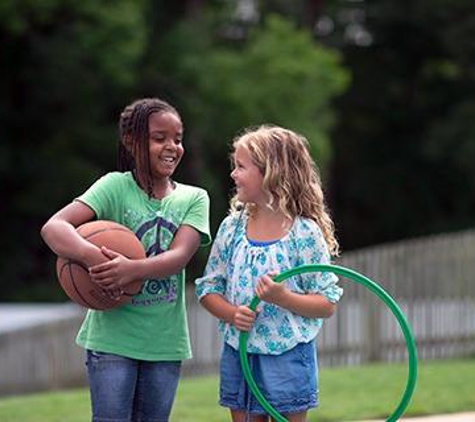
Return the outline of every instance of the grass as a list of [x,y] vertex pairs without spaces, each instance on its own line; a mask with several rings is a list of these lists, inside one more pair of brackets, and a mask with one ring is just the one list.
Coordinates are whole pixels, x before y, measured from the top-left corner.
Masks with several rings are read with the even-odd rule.
[[[379,364],[366,366],[346,368],[320,368],[320,407],[309,412],[309,422],[320,422],[345,421],[378,418],[384,419],[390,415],[399,403],[406,384],[407,368],[404,364],[396,364],[388,365]],[[464,411],[475,411],[475,384],[473,380],[475,373],[475,359],[428,361],[419,363],[419,375],[415,393],[404,416],[424,415]],[[0,421],[5,422],[21,421],[26,422],[85,422],[90,420],[90,407],[87,389],[74,390],[9,397],[0,399]],[[171,422],[219,422],[229,420],[228,411],[217,405],[218,385],[217,377],[184,378],[180,383]]]

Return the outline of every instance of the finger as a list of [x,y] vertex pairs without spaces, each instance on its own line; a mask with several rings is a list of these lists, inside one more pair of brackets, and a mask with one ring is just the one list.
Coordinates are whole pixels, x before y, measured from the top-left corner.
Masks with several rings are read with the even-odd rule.
[[267,275],[265,275],[261,277],[258,284],[261,284],[263,286],[267,286],[273,283],[272,279]]
[[102,278],[95,278],[91,280],[103,288],[112,288],[117,285],[115,278],[111,277],[106,277]]
[[240,314],[243,315],[251,317],[253,317],[254,313],[250,308],[246,306],[242,306],[239,311]]
[[101,249],[102,253],[108,257],[108,258],[112,259],[117,257],[121,255],[117,252],[107,248],[104,246],[102,246]]
[[252,323],[255,319],[255,313],[251,311],[251,313],[247,314],[238,314],[239,319],[244,322],[247,323]]
[[96,273],[91,273],[90,276],[93,281],[101,281],[105,280],[112,279],[116,276],[115,272],[110,270],[105,270],[107,271],[104,271]]
[[109,261],[89,267],[89,273],[99,273],[110,269],[113,265],[111,261]]
[[253,324],[253,320],[241,319],[237,318],[235,323],[236,327],[237,327],[246,331],[249,331],[251,328]]

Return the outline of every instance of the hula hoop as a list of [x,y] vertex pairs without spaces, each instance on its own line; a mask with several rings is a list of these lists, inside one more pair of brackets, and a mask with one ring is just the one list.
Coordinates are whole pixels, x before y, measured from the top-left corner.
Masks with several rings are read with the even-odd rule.
[[[348,278],[362,285],[367,288],[387,305],[396,318],[404,335],[408,354],[408,376],[405,391],[398,405],[391,415],[386,420],[386,422],[393,422],[398,420],[407,407],[414,391],[417,377],[417,355],[415,342],[409,325],[402,311],[390,295],[382,288],[377,284],[368,278],[352,270],[341,266],[325,264],[312,264],[299,266],[281,273],[272,279],[276,282],[280,282],[295,275],[312,272],[330,272],[338,274]],[[252,375],[247,356],[247,343],[250,332],[241,331],[239,338],[239,351],[240,361],[244,376],[250,389],[260,404],[268,414],[278,422],[287,422],[289,421],[273,408],[260,391]],[[249,306],[254,312],[260,300],[256,295]]]

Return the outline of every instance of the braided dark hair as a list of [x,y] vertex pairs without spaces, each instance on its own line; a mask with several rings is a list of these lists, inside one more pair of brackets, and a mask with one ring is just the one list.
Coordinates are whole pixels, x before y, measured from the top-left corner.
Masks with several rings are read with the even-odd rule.
[[155,98],[144,98],[135,101],[131,104],[125,107],[120,116],[119,125],[119,131],[120,137],[119,141],[118,162],[119,171],[132,171],[137,182],[141,188],[145,190],[149,197],[153,197],[153,181],[150,167],[149,150],[149,116],[153,113],[171,112],[180,118],[180,116],[176,109],[165,101]]

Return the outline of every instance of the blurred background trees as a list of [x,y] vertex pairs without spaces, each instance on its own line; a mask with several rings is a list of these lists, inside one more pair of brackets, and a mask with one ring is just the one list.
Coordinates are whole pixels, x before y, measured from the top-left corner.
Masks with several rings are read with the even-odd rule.
[[[284,125],[305,134],[311,142],[313,155],[320,166],[343,250],[410,237],[472,227],[475,208],[475,141],[474,66],[475,4],[466,0],[449,2],[422,0],[311,1],[195,0],[173,2],[145,0],[91,1],[76,2],[55,0],[39,2],[4,0],[0,5],[0,176],[2,228],[0,266],[1,300],[51,300],[64,298],[54,279],[54,258],[38,236],[41,224],[55,211],[78,195],[100,175],[115,168],[118,112],[136,97],[160,96],[178,107],[185,123],[185,157],[177,176],[180,181],[205,187],[211,194],[213,231],[226,213],[231,186],[229,175],[229,143],[246,126],[267,123]],[[202,251],[188,278],[201,271],[207,251]]]

